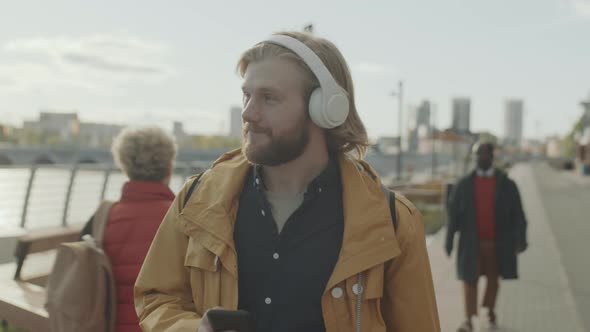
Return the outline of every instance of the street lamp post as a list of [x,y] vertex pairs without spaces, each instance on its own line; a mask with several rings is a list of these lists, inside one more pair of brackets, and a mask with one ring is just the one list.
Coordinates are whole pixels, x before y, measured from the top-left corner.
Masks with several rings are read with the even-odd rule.
[[400,80],[398,83],[398,90],[392,92],[392,96],[396,96],[398,99],[398,143],[396,175],[397,180],[401,180],[402,170],[402,135],[403,105],[403,81]]
[[436,105],[433,103],[431,103],[430,114],[430,131],[431,139],[432,147],[431,145],[432,151],[431,159],[432,163],[432,170],[431,174],[433,179],[436,177],[437,173],[437,162],[436,139],[436,125],[437,127],[436,118]]
[[588,126],[590,126],[590,96],[589,96],[587,101],[583,101],[580,103],[584,110],[582,123],[582,127],[584,128]]

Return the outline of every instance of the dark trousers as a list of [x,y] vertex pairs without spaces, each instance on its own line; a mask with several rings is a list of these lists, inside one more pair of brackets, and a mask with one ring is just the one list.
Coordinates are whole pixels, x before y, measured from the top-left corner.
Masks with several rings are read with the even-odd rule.
[[[499,286],[499,280],[497,258],[495,241],[491,240],[480,240],[480,244],[478,260],[478,276],[485,276],[487,281],[483,300],[482,306],[487,308],[493,311],[495,307]],[[468,318],[474,315],[477,315],[477,305],[478,281],[471,283],[464,282],[464,290],[465,310]]]

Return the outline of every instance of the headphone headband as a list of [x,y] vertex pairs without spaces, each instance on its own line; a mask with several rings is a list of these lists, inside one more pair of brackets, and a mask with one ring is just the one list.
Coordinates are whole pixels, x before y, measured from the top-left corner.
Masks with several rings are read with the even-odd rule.
[[292,37],[284,35],[273,35],[264,42],[276,44],[284,47],[292,51],[302,59],[317,78],[323,91],[329,94],[343,90],[333,77],[325,65],[315,52],[302,42]]

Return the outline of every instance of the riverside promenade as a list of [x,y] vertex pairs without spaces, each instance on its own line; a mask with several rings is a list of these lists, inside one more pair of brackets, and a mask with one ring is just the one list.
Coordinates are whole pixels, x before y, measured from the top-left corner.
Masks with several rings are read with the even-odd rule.
[[[519,267],[520,279],[515,281],[501,281],[497,309],[499,332],[572,332],[590,331],[590,262],[587,239],[590,235],[590,178],[585,178],[570,172],[557,171],[544,164],[519,164],[511,169],[510,175],[518,184],[528,222],[529,249],[519,257]],[[455,331],[464,318],[464,312],[461,283],[456,279],[455,266],[455,251],[450,259],[444,253],[443,247],[446,228],[433,238],[429,246],[429,251],[443,332]],[[485,320],[485,310],[480,310],[480,319],[474,322],[475,331],[490,331]],[[480,304],[485,278],[480,278]]]

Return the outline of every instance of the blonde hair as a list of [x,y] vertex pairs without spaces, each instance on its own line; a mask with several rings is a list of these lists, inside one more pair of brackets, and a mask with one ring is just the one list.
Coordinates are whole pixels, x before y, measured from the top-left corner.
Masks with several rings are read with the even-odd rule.
[[[328,150],[350,155],[358,159],[363,159],[366,153],[368,142],[367,132],[360,118],[355,105],[354,90],[350,71],[344,57],[333,43],[325,39],[317,37],[307,33],[297,32],[280,32],[279,35],[285,35],[299,40],[311,49],[321,60],[341,87],[347,92],[350,106],[348,118],[341,126],[326,130]],[[301,58],[288,49],[274,44],[262,42],[244,52],[240,58],[237,67],[238,73],[243,77],[249,64],[273,57],[278,57],[291,59],[304,71],[307,78],[304,83],[306,96],[308,100],[312,91],[320,86],[318,80]]]
[[155,181],[161,181],[167,177],[170,173],[170,168],[176,156],[177,146],[174,138],[158,127],[146,127],[144,128],[126,128],[121,131],[114,140],[111,149],[114,161],[119,168],[132,180]]

